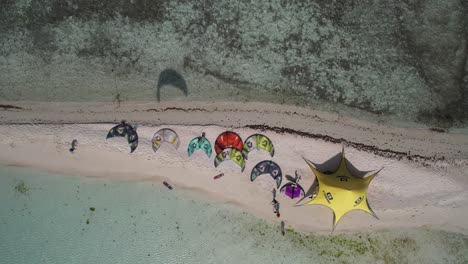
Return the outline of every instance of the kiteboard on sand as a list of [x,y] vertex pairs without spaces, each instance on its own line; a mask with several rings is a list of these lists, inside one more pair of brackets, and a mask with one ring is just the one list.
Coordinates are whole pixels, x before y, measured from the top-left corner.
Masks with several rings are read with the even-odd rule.
[[213,177],[214,180],[215,178],[215,180],[220,178],[224,176],[224,173],[220,173],[222,174],[219,174]]
[[165,181],[163,181],[163,183],[168,189],[172,190],[174,188],[172,186]]

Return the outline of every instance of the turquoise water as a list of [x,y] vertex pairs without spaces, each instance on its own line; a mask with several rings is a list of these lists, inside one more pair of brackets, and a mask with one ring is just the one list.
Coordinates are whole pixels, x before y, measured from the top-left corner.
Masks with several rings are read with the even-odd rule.
[[12,167],[0,167],[0,263],[202,263],[397,263],[468,263],[468,237],[463,235],[431,230],[416,229],[344,235],[327,235],[301,234],[288,229],[285,236],[281,235],[279,226],[262,221],[236,208],[211,201],[205,201],[177,188],[170,192],[158,182],[119,182],[99,179],[50,175]]

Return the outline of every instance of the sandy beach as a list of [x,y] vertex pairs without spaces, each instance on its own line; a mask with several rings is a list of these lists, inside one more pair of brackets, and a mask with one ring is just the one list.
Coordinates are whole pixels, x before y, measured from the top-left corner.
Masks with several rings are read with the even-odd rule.
[[[296,263],[468,263],[468,35],[468,1],[224,1],[173,1],[5,0],[0,7],[0,233],[0,263],[110,263]],[[219,161],[214,154],[229,145],[241,150],[245,140],[258,148],[248,154],[226,149],[235,160]],[[282,180],[260,173],[264,167],[274,174],[280,170],[258,165],[274,163],[282,169]],[[156,132],[162,129],[170,133],[160,136],[178,144],[152,142]],[[225,131],[235,132],[225,145],[215,144],[216,138]],[[306,193],[300,203],[296,197],[295,175]],[[208,150],[207,139],[214,151],[192,151],[195,146]],[[280,214],[275,213],[274,189]]]
[[[465,190],[468,186],[468,135],[438,132],[422,126],[413,128],[364,121],[333,114],[296,107],[254,103],[192,103],[188,107],[185,102],[145,103],[125,103],[117,108],[115,104],[77,103],[64,103],[2,102],[2,105],[11,105],[0,110],[0,164],[8,166],[23,166],[60,174],[93,177],[107,177],[119,180],[161,182],[165,180],[171,183],[177,191],[191,190],[211,200],[234,204],[253,214],[270,221],[285,221],[287,225],[299,230],[326,233],[331,233],[333,215],[330,209],[320,206],[294,206],[296,202],[279,193],[277,197],[281,205],[281,217],[277,218],[272,212],[271,202],[274,183],[268,175],[261,176],[254,182],[250,182],[250,173],[255,164],[271,157],[264,151],[253,151],[249,156],[244,173],[232,162],[224,162],[218,168],[214,168],[213,157],[209,160],[201,150],[189,158],[187,154],[187,145],[190,140],[204,132],[211,143],[225,130],[234,130],[244,139],[255,133],[263,133],[273,141],[276,151],[273,161],[279,164],[284,174],[294,175],[296,169],[303,177],[301,182],[306,190],[312,183],[315,177],[302,158],[321,164],[341,151],[343,145],[348,159],[359,170],[366,171],[384,168],[373,181],[369,188],[368,199],[379,220],[361,211],[351,211],[340,221],[334,232],[346,232],[417,227],[426,227],[468,234],[468,195]],[[108,130],[123,119],[132,124],[138,124],[139,146],[132,155],[125,140],[120,138],[105,140]],[[172,145],[164,144],[155,155],[151,148],[151,138],[156,131],[167,126],[177,132],[181,140],[180,148],[176,150]],[[72,139],[77,139],[79,144],[74,155],[68,152]],[[214,181],[213,176],[222,172],[226,176]]]

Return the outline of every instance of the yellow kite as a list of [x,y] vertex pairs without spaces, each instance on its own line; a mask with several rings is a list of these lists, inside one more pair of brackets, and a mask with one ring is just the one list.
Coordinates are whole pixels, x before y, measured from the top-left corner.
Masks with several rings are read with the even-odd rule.
[[323,173],[316,169],[314,165],[311,161],[304,159],[314,173],[318,182],[318,190],[314,199],[307,203],[308,204],[324,205],[330,208],[334,213],[334,220],[333,229],[335,228],[339,220],[348,212],[352,210],[362,210],[372,215],[377,218],[377,217],[368,204],[367,195],[368,186],[372,180],[380,170],[365,178],[361,178],[353,176],[348,169],[343,149],[339,166],[337,170],[334,173],[328,174]]

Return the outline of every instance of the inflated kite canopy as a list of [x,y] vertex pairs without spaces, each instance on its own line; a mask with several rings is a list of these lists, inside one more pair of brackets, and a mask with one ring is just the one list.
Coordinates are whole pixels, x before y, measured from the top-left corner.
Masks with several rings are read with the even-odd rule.
[[272,141],[266,136],[262,134],[255,134],[250,136],[245,140],[245,141],[243,145],[243,153],[245,158],[247,159],[248,157],[249,152],[253,150],[254,149],[261,149],[267,151],[273,158],[275,150]]
[[376,216],[370,207],[367,198],[367,191],[370,183],[380,170],[365,178],[361,178],[353,176],[348,169],[343,149],[339,166],[335,172],[327,174],[321,172],[317,170],[312,162],[306,159],[304,159],[314,173],[318,182],[318,190],[314,199],[306,204],[311,204],[324,205],[330,208],[334,214],[333,228],[335,228],[340,219],[348,212],[352,210],[362,210],[376,217]]
[[205,134],[203,131],[202,136],[200,136],[195,138],[190,141],[188,147],[188,156],[190,157],[195,151],[200,149],[204,151],[209,158],[211,157],[212,153],[212,147],[210,142],[206,139]]
[[130,125],[125,123],[125,121],[122,121],[121,124],[117,125],[110,129],[107,135],[106,139],[108,139],[114,137],[123,137],[128,140],[127,141],[130,146],[131,153],[133,153],[137,147],[138,145],[138,135],[135,128],[134,128]]
[[302,198],[305,196],[305,193],[303,189],[299,184],[293,182],[289,182],[287,183],[281,187],[280,192],[291,198],[291,199]]
[[250,178],[252,182],[259,176],[265,174],[270,174],[270,175],[275,181],[277,185],[277,188],[279,188],[281,184],[282,180],[282,173],[281,169],[278,164],[270,160],[266,160],[260,162],[252,169]]
[[243,142],[241,138],[237,133],[231,131],[228,131],[221,133],[217,138],[215,142],[215,151],[217,155],[221,153],[222,150],[229,147],[232,148],[242,151],[243,146]]
[[237,164],[237,165],[241,167],[241,172],[243,172],[245,168],[245,160],[242,154],[242,152],[236,149],[232,148],[229,147],[222,150],[215,158],[214,164],[216,168],[217,167],[224,161],[230,160]]
[[171,129],[167,128],[163,128],[155,133],[152,139],[152,147],[155,154],[160,147],[162,142],[166,142],[170,143],[177,149],[179,148],[180,144],[180,140],[176,132]]
[[298,183],[301,178],[298,174],[296,169],[295,173],[296,177],[294,179],[293,177],[289,175],[285,175],[286,178],[289,182],[282,186],[280,190],[280,192],[293,199],[299,198],[302,199],[305,197],[305,193],[303,188]]

